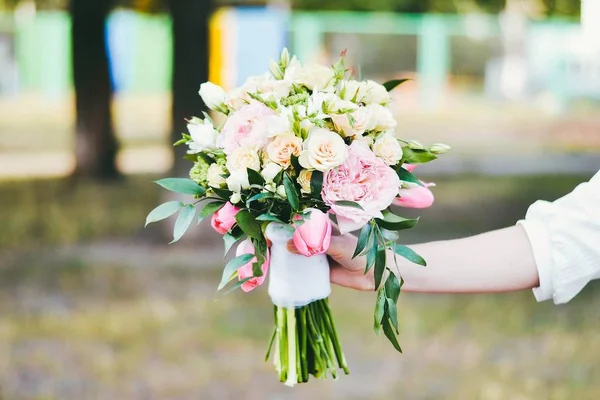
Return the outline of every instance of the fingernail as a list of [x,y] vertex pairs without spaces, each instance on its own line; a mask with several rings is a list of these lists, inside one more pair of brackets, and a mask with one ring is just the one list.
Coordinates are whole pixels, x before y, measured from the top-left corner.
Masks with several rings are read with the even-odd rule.
[[289,240],[287,243],[287,250],[292,253],[296,254],[300,254],[296,248],[294,243],[293,240]]

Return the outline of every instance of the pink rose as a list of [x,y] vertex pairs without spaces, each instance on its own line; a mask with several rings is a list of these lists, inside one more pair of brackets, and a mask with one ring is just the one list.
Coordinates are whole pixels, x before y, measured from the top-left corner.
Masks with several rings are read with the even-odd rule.
[[[262,276],[258,277],[253,277],[253,271],[252,264],[256,262],[257,258],[255,257],[246,264],[238,268],[238,280],[242,280],[246,278],[252,278],[241,284],[241,289],[246,292],[249,292],[264,282],[269,267],[270,259],[269,251],[267,250],[266,258],[264,263],[261,267],[262,272]],[[245,254],[255,254],[255,249],[250,240],[243,240],[238,246],[236,250],[236,257]]]
[[412,208],[426,208],[431,206],[434,201],[434,195],[428,187],[435,186],[435,184],[422,182],[425,186],[420,186],[414,183],[405,183],[403,184],[409,187],[399,189],[399,197],[394,200],[393,204],[397,206]]
[[234,206],[229,202],[228,202],[214,214],[211,219],[211,225],[215,231],[223,235],[229,231],[233,226],[236,222],[235,215],[241,210]]
[[222,129],[222,140],[221,144],[225,153],[229,155],[237,148],[241,146],[252,147],[265,147],[268,137],[268,117],[276,115],[274,111],[261,103],[255,102],[251,102],[230,115]]
[[296,227],[292,238],[296,248],[299,252],[307,257],[324,253],[329,247],[331,239],[332,226],[329,217],[324,213],[317,209],[310,209],[310,216],[303,223]]
[[[342,165],[326,172],[323,184],[322,197],[325,202],[337,216],[340,231],[344,233],[358,229],[363,226],[374,217],[383,218],[381,211],[388,207],[397,195],[400,181],[395,171],[388,166],[369,149],[368,145],[360,141],[355,141],[349,147],[349,156]],[[335,204],[336,201],[352,201],[358,203],[363,209],[347,206],[340,206]]]

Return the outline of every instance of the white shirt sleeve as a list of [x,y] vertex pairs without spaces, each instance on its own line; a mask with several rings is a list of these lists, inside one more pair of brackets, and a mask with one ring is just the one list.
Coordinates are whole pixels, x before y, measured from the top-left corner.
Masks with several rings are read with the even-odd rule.
[[530,240],[538,270],[540,286],[533,289],[537,301],[552,299],[555,304],[566,303],[576,296],[591,280],[600,278],[600,170],[590,181],[579,185],[570,193],[554,202],[538,201],[529,207],[525,219],[518,222],[525,230]]

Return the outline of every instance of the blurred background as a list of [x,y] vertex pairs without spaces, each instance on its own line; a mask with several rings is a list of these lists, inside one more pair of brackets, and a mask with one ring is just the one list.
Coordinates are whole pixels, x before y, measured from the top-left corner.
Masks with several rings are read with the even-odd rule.
[[264,72],[285,45],[304,61],[330,63],[346,48],[348,62],[361,77],[379,80],[412,78],[393,93],[399,136],[429,145],[440,141],[452,146],[452,151],[419,171],[425,180],[436,182],[434,207],[407,216],[421,215],[421,223],[400,238],[405,243],[457,238],[515,224],[536,199],[555,200],[590,178],[600,167],[600,1],[596,0],[284,0],[274,1],[144,0],[0,0],[0,399],[309,399],[597,399],[600,395],[600,343],[597,334],[600,311],[600,285],[592,283],[568,305],[537,304],[530,292],[471,296],[402,294],[399,304],[403,355],[395,353],[385,339],[375,336],[370,327],[375,295],[334,288],[331,303],[352,373],[335,381],[314,381],[291,390],[278,383],[271,364],[262,362],[272,327],[272,310],[265,288],[246,294],[216,295],[216,288],[223,264],[221,240],[203,223],[188,232],[184,240],[169,247],[170,222],[142,228],[146,214],[168,196],[151,181],[167,176],[186,176],[188,165],[170,144],[185,130],[185,120],[205,109],[197,93],[200,83],[209,79],[231,90],[248,76]]

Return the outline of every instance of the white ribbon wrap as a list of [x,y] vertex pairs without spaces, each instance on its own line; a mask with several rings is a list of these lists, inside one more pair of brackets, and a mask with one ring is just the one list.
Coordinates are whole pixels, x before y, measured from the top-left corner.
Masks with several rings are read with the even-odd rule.
[[287,250],[287,242],[293,237],[294,227],[273,222],[268,225],[265,233],[267,238],[271,240],[270,255],[269,280],[268,292],[273,303],[277,306],[289,308],[294,307],[301,307],[320,299],[327,298],[331,292],[329,269],[329,264],[325,253],[309,257],[292,253]]

